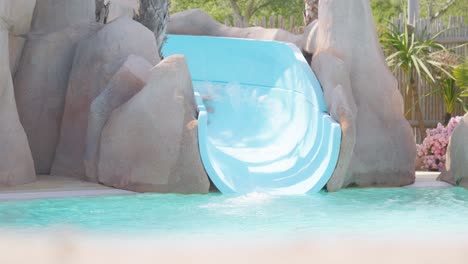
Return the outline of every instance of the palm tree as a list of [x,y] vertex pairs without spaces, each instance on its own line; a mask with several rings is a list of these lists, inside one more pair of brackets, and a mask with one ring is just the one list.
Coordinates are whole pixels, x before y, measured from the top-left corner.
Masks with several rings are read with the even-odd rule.
[[104,0],[95,0],[95,9],[96,21],[102,23],[107,23],[107,17],[109,12],[110,2],[109,0],[106,4],[106,1]]
[[455,67],[453,74],[454,75],[456,84],[462,89],[464,90],[462,94],[460,94],[464,97],[468,97],[468,58],[466,58],[465,62],[459,66]]
[[[456,106],[461,105],[466,112],[468,110],[468,106],[463,99],[464,94],[468,95],[468,87],[466,81],[468,73],[468,62],[459,65],[459,56],[447,50],[435,53],[431,56],[434,61],[440,62],[442,66],[446,71],[444,72],[436,69],[434,73],[436,79],[434,91],[442,97],[444,101],[445,108],[444,125],[447,125],[451,118]],[[453,74],[447,74],[447,72],[451,72]],[[466,84],[462,84],[464,80]]]
[[168,22],[169,16],[169,8],[170,4],[169,0],[140,0],[139,11],[134,15],[134,19],[142,24],[148,28],[154,33],[159,50],[160,55],[161,59],[163,56],[161,50],[166,38],[165,34]]
[[425,126],[423,116],[419,102],[420,98],[417,87],[417,79],[424,79],[434,84],[435,80],[432,71],[436,69],[450,75],[442,66],[440,62],[435,61],[431,58],[431,54],[435,51],[445,50],[445,47],[435,41],[442,32],[429,38],[417,38],[415,32],[409,27],[405,20],[405,24],[403,31],[397,26],[392,24],[388,30],[383,34],[382,39],[384,48],[389,55],[387,59],[388,66],[395,71],[400,69],[406,74],[406,90],[405,88],[406,97],[410,102],[414,102],[414,107],[418,124],[420,135],[422,139],[425,131]]
[[[156,40],[157,45],[159,49],[160,56],[162,59],[162,47],[166,38],[165,34],[168,22],[169,12],[170,0],[139,0],[139,10],[134,14],[134,19],[142,24],[148,28],[154,33]],[[102,23],[107,23],[107,17],[109,12],[109,8],[112,0],[95,0],[95,7],[96,21]]]
[[318,10],[319,0],[304,0],[305,7],[304,14],[304,21],[306,26],[309,24],[314,20],[318,18]]

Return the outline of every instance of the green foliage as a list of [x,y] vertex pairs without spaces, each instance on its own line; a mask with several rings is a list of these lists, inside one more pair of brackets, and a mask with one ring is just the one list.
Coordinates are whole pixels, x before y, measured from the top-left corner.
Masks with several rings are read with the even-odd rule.
[[447,115],[446,122],[455,110],[456,105],[460,105],[464,108],[465,112],[468,111],[468,106],[462,98],[468,96],[468,61],[464,64],[457,65],[458,63],[458,57],[449,51],[444,51],[438,56],[434,56],[434,59],[442,63],[447,71],[453,72],[450,75],[440,71],[435,71],[438,81],[436,83],[435,90],[444,100]]
[[436,61],[431,58],[431,54],[435,51],[445,50],[444,46],[435,42],[435,41],[442,32],[431,37],[427,38],[419,38],[406,26],[402,31],[395,25],[392,24],[383,35],[381,39],[383,43],[383,46],[389,55],[387,58],[388,65],[395,70],[401,68],[406,73],[411,75],[414,71],[419,79],[425,79],[435,83],[435,79],[432,73],[432,70],[439,70],[449,75],[450,75],[443,67],[442,63]]
[[441,84],[443,85],[439,88],[441,90],[443,98],[445,103],[446,113],[452,114],[455,108],[455,106],[459,97],[459,93],[457,88],[454,84],[454,80],[451,78],[445,78]]
[[[393,18],[397,17],[401,14],[405,13],[407,0],[370,0],[371,5],[373,12],[374,17],[376,22],[378,26],[386,26],[388,21],[389,21]],[[432,16],[443,8],[447,4],[447,0],[419,0],[420,6],[420,16],[421,18]],[[455,0],[455,3],[448,8],[448,9],[441,17],[446,19],[450,16],[463,16],[465,21],[468,21],[468,0]]]
[[[420,17],[427,17],[433,15],[440,10],[447,4],[447,0],[420,0]],[[450,16],[463,16],[465,21],[468,21],[468,0],[456,0],[454,4],[450,6],[446,12],[442,16],[443,18],[447,18]],[[432,7],[432,13],[431,15],[429,11],[431,5]]]
[[462,96],[467,97],[468,97],[468,57],[464,63],[456,67],[455,68],[453,72],[454,78],[455,76],[455,81],[457,85],[458,86],[463,89],[464,89]]
[[296,21],[297,22],[302,25],[303,24],[304,0],[290,0],[286,1],[282,0],[276,0],[271,2],[270,0],[271,4],[263,8],[258,11],[257,15],[264,16],[277,15],[281,15],[284,17],[294,16]]
[[434,93],[438,94],[444,99],[446,111],[449,119],[457,104],[461,104],[466,112],[468,108],[461,97],[468,96],[468,63],[455,67],[456,59],[444,46],[435,42],[440,33],[428,38],[417,38],[406,26],[402,33],[398,27],[392,24],[390,28],[383,34],[382,41],[384,47],[389,55],[387,58],[388,65],[395,70],[402,69],[406,74],[409,81],[407,85],[407,91],[412,88],[410,83],[415,72],[418,79],[425,79],[435,88]]
[[[259,7],[253,15],[258,17],[263,16],[281,15],[286,18],[293,16],[295,25],[303,25],[303,15],[304,4],[303,0],[256,0],[256,6]],[[212,16],[216,20],[223,23],[227,17],[232,21],[233,13],[229,0],[171,0],[171,13],[179,12],[187,9],[200,8]],[[247,0],[239,0],[238,2],[240,9],[245,10],[248,2]]]
[[404,12],[404,6],[401,2],[401,0],[371,0],[370,2],[374,17],[375,20],[377,25],[386,26],[388,22],[389,21],[393,18],[398,16],[399,14]]
[[455,109],[456,105],[461,105],[466,113],[468,110],[468,106],[463,100],[463,95],[468,91],[465,89],[463,89],[456,85],[455,84],[455,80],[452,78],[447,76],[438,84],[441,85],[437,87],[436,91],[444,100],[445,110],[448,115],[446,118],[445,122],[448,122],[449,117],[451,117]]
[[220,22],[224,21],[225,17],[232,15],[232,11],[230,6],[229,1],[221,0],[171,0],[171,8],[170,13],[174,13],[190,9],[199,8],[211,15],[215,19]]
[[[437,38],[442,32],[431,37],[417,37],[413,30],[409,26],[404,26],[402,31],[398,26],[391,24],[383,34],[381,38],[382,44],[388,55],[387,60],[388,66],[395,71],[399,69],[403,70],[406,76],[406,96],[411,102],[414,97],[414,106],[416,113],[421,139],[425,128],[422,113],[419,102],[421,97],[419,95],[414,76],[418,79],[425,79],[430,83],[436,83],[435,75],[432,73],[437,70],[450,75],[440,62],[433,60],[432,55],[434,51],[444,51],[445,47],[435,42]],[[406,21],[403,22],[406,25]]]
[[[171,13],[179,12],[188,9],[199,8],[210,14],[213,18],[220,22],[224,22],[225,18],[232,19],[232,9],[229,0],[171,0]],[[295,25],[303,25],[304,0],[257,0],[260,6],[268,1],[268,4],[259,9],[253,16],[262,16],[281,15],[287,19],[290,15],[294,17]],[[398,17],[400,13],[404,13],[406,0],[370,0],[372,10],[378,28],[386,27],[389,21],[393,18]],[[451,15],[458,16],[463,16],[468,22],[468,0],[456,0],[455,4],[451,6],[443,16],[446,18]],[[448,0],[420,0],[420,17],[425,17],[429,15],[429,4],[432,3],[432,13],[436,12],[446,4]],[[241,8],[245,8],[247,0],[238,0]]]

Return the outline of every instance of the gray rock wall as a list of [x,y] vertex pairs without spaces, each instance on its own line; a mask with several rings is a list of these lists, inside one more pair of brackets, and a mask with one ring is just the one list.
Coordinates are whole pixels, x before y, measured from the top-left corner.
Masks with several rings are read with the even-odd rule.
[[439,179],[447,182],[451,184],[458,185],[468,189],[468,114],[466,114],[461,120],[458,126],[454,130],[448,145],[447,150],[445,167],[445,171],[441,175]]
[[86,23],[69,27],[56,32],[41,34],[30,34],[23,52],[22,58],[15,77],[14,83],[19,115],[28,137],[35,163],[37,174],[49,174],[52,166],[59,137],[69,78],[75,53],[76,45],[79,41],[86,38],[99,29],[99,25],[91,23]]
[[165,59],[152,70],[150,80],[144,88],[127,102],[113,112],[102,132],[98,168],[98,177],[100,182],[108,186],[142,192],[208,193],[210,183],[202,165],[198,145],[196,122],[197,114],[191,79],[184,57],[177,55]]
[[85,171],[83,163],[83,158],[85,153],[86,139],[89,112],[92,101],[101,93],[114,75],[128,57],[132,54],[142,57],[153,65],[160,61],[153,33],[140,24],[126,17],[122,17],[104,26],[96,33],[78,44],[70,76],[61,128],[60,137],[51,173],[55,175],[63,175],[81,178],[85,177]]
[[[9,52],[9,38],[7,28],[3,21],[0,20],[0,112],[0,185],[14,185],[27,183],[35,180],[36,176],[32,158],[26,135],[19,119],[16,107],[16,102],[14,97],[13,84],[9,67],[10,63]],[[0,14],[0,18],[2,18],[3,14]]]
[[150,71],[153,65],[143,58],[138,56],[130,55],[118,71],[114,75],[109,82],[104,90],[95,98],[91,104],[88,120],[86,143],[86,149],[84,157],[84,162],[86,173],[86,179],[97,183],[97,162],[98,162],[101,133],[108,119],[114,110],[126,102],[144,87],[149,77]]
[[32,23],[32,31],[40,33],[47,33],[60,31],[71,26],[83,23],[90,23],[95,21],[95,0],[37,0],[37,2]]
[[397,82],[387,66],[378,39],[369,1],[363,0],[350,1],[346,0],[320,1],[319,8],[320,15],[315,33],[315,48],[312,66],[322,84],[327,105],[332,117],[341,123],[343,134],[339,160],[337,168],[327,185],[328,191],[335,191],[350,186],[368,187],[373,186],[403,186],[414,182],[414,169],[416,149],[412,132],[409,124],[403,116],[402,97],[397,88]]

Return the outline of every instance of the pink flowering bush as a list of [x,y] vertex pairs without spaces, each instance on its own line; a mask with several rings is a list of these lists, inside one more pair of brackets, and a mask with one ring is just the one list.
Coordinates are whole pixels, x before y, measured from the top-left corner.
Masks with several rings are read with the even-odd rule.
[[449,141],[455,127],[460,123],[461,117],[457,117],[451,118],[447,126],[445,128],[442,124],[438,123],[437,127],[433,129],[427,129],[426,132],[427,136],[420,145],[417,145],[417,156],[422,159],[423,164],[422,167],[423,169],[432,170],[436,170],[440,171],[444,168],[445,164],[446,152]]

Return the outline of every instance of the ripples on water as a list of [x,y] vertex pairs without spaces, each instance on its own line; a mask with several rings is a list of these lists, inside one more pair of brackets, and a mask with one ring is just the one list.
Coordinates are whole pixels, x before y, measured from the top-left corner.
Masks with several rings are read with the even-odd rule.
[[435,189],[396,188],[392,189],[353,189],[332,193],[323,192],[316,194],[297,196],[273,196],[265,194],[254,193],[243,196],[227,196],[216,193],[205,195],[144,194],[140,195],[86,198],[51,199],[28,201],[16,201],[0,203],[0,228],[39,229],[65,225],[89,231],[108,232],[139,233],[161,235],[204,235],[208,236],[245,235],[260,237],[270,236],[297,235],[301,236],[339,234],[393,235],[402,233],[423,234],[445,234],[453,232],[462,235],[468,235],[468,191],[460,188],[443,188]]

